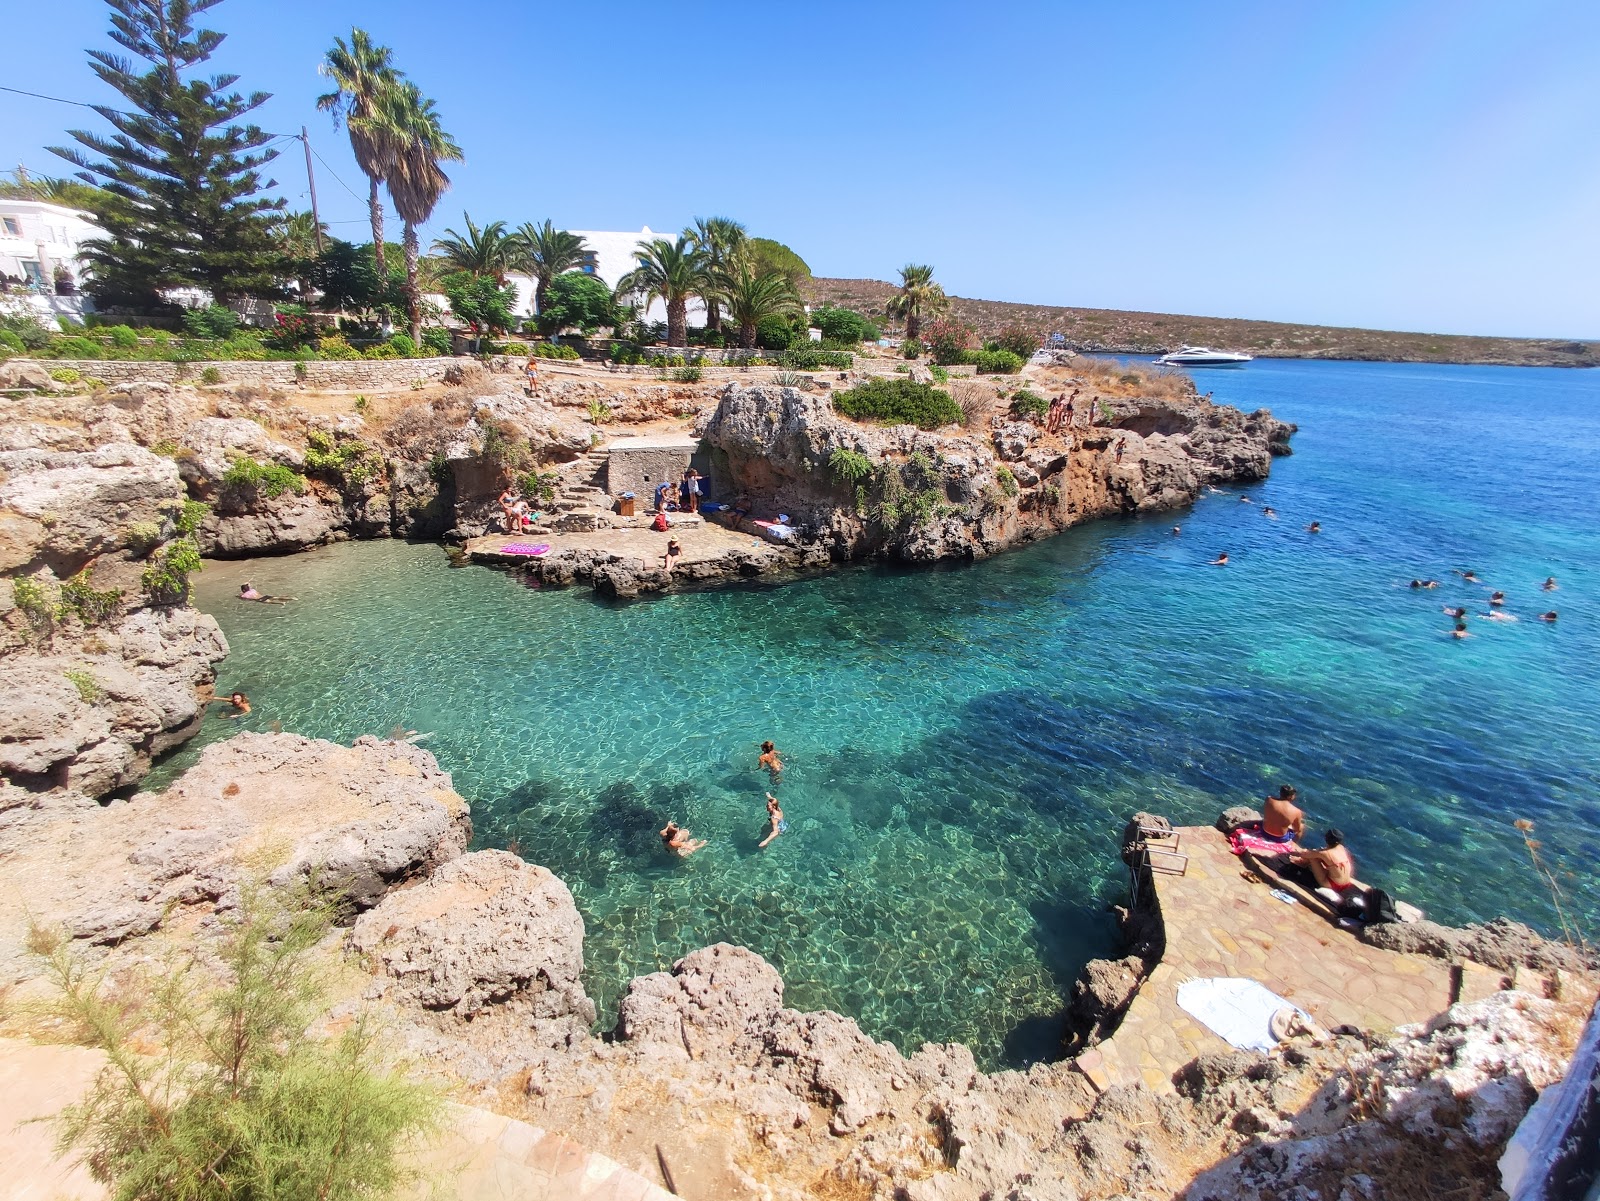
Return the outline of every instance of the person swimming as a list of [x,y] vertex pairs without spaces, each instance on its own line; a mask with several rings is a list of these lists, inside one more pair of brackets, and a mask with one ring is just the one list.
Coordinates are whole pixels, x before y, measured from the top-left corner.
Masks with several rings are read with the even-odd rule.
[[1261,510],[1262,515],[1271,518],[1276,519],[1277,513],[1275,509],[1270,506],[1263,506]]
[[1247,495],[1241,495],[1239,499],[1240,503],[1253,503],[1252,498]]
[[1181,526],[1175,525],[1171,528],[1171,533],[1173,536],[1177,536],[1181,534]]
[[228,719],[237,719],[249,714],[252,708],[250,701],[244,693],[236,691],[225,697],[214,697],[208,704],[229,704],[233,710],[223,716]]
[[1499,609],[1491,609],[1490,611],[1479,615],[1481,619],[1503,622],[1515,622],[1519,619],[1511,614]]
[[1466,615],[1467,611],[1464,606],[1446,606],[1441,610],[1444,614],[1458,620],[1463,619]]
[[769,834],[758,844],[758,848],[764,848],[781,834],[787,832],[788,826],[777,798],[769,792],[766,796],[766,807],[769,819]]
[[1457,639],[1464,639],[1470,636],[1468,629],[1464,621],[1457,619],[1452,632],[1452,636]]
[[1307,531],[1313,534],[1317,534],[1321,532],[1321,526],[1320,521],[1312,521],[1307,527]]
[[706,841],[693,839],[689,831],[679,826],[673,821],[669,820],[659,834],[665,846],[679,857],[686,857],[708,845]]
[[297,598],[268,595],[260,593],[251,582],[246,582],[241,584],[238,596],[240,600],[253,601],[269,604],[286,604]]
[[1474,571],[1470,569],[1462,570],[1457,569],[1456,574],[1461,576],[1464,581],[1477,583],[1481,581]]
[[1228,565],[1229,559],[1227,552],[1221,552],[1218,556],[1207,565]]
[[1491,594],[1489,602],[1491,606],[1497,607],[1505,605],[1505,593],[1502,591],[1496,591]]
[[1557,611],[1552,610],[1539,615],[1539,620],[1546,622],[1553,623],[1557,621],[1558,617]]
[[1554,576],[1552,576],[1547,578],[1541,586],[1542,591],[1551,591],[1558,590],[1559,586]]
[[758,767],[767,769],[775,781],[781,774],[783,770],[783,765],[772,740],[766,740],[761,743],[761,753],[758,760]]

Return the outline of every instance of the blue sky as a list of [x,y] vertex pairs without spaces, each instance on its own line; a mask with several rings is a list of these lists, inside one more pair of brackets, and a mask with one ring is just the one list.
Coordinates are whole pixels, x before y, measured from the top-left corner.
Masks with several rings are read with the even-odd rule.
[[[230,35],[212,64],[275,96],[258,114],[269,130],[311,129],[323,216],[341,236],[360,236],[363,185],[344,139],[314,107],[318,63],[334,35],[365,26],[436,102],[467,154],[431,230],[474,219],[543,220],[574,228],[675,230],[697,215],[729,215],[796,248],[819,274],[889,278],[907,261],[931,262],[948,291],[983,298],[1449,332],[1600,337],[1600,5],[1579,0],[1369,0],[1110,4],[587,3],[226,0],[204,22]],[[86,67],[84,49],[108,47],[106,7],[91,0],[9,7],[5,84],[77,100],[110,98]],[[67,166],[43,150],[94,113],[0,92],[0,162],[63,175]],[[273,167],[292,204],[304,205],[305,171],[297,142]]]

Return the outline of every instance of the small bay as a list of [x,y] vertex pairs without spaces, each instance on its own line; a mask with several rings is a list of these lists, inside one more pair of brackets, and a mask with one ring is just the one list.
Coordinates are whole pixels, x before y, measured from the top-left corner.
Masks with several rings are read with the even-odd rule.
[[[1453,924],[1506,914],[1559,933],[1558,915],[1513,821],[1528,818],[1572,915],[1592,928],[1600,906],[1600,501],[1600,374],[1590,371],[1257,360],[1244,370],[1196,374],[1217,400],[1299,423],[1294,449],[1258,487],[1211,492],[1191,511],[1091,525],[979,564],[923,570],[864,565],[783,585],[759,584],[606,608],[585,589],[541,593],[496,570],[451,568],[442,548],[391,542],[345,544],[289,558],[207,564],[195,597],[231,640],[218,689],[249,692],[255,709],[242,723],[219,719],[158,769],[153,786],[242,725],[336,739],[417,730],[473,806],[477,846],[511,846],[567,881],[588,924],[586,980],[607,1025],[626,981],[717,939],[751,946],[781,969],[793,1007],[839,1009],[908,1051],[924,1040],[968,1042],[986,1067],[1051,1057],[1063,998],[1083,961],[1115,947],[1106,904],[1123,890],[1116,834],[1136,808],[1199,824],[1292,781],[1316,829],[1343,828],[1364,876]],[[790,830],[763,851],[765,777],[755,762],[763,738],[775,739],[788,767],[778,788]],[[1452,640],[1444,604],[1487,613],[1490,588],[1504,589],[1515,623],[1470,618],[1471,638]],[[711,844],[687,861],[666,857],[655,833],[670,816]],[[298,601],[280,608],[232,600],[243,579]],[[1439,579],[1437,590],[1410,589],[1412,577]]]

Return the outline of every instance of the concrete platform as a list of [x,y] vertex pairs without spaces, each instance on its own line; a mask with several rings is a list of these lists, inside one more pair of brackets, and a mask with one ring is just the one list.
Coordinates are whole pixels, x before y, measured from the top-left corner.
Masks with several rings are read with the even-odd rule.
[[639,559],[649,568],[658,568],[670,537],[677,537],[683,549],[682,567],[722,560],[735,550],[768,560],[774,570],[791,562],[789,553],[751,532],[738,531],[697,517],[680,518],[667,533],[648,527],[649,517],[640,517],[636,526],[589,531],[518,535],[493,534],[469,540],[464,549],[473,562],[500,565],[528,564],[530,556],[505,554],[503,549],[508,543],[549,544],[546,558],[577,551],[599,551],[624,559]]
[[1177,1006],[1177,988],[1187,980],[1210,977],[1252,978],[1307,1012],[1324,1029],[1347,1025],[1381,1031],[1432,1018],[1454,1002],[1452,965],[1436,959],[1373,948],[1304,905],[1286,903],[1272,896],[1269,883],[1246,881],[1247,866],[1231,853],[1226,839],[1212,827],[1179,828],[1180,850],[1190,858],[1184,875],[1155,872],[1153,879],[1166,935],[1166,952],[1140,989],[1113,1037],[1078,1056],[1077,1065],[1099,1089],[1142,1082],[1157,1092],[1171,1093],[1173,1072],[1201,1053],[1234,1049]]

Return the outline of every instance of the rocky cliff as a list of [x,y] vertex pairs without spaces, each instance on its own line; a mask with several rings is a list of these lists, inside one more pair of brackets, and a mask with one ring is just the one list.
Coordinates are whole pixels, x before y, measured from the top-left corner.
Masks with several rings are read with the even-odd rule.
[[[1091,406],[1093,423],[1056,435],[1006,412],[970,415],[966,426],[937,431],[862,423],[839,415],[827,395],[771,386],[740,387],[729,384],[701,430],[706,441],[725,458],[723,495],[744,491],[770,500],[840,559],[880,554],[915,562],[981,557],[1098,517],[1172,509],[1191,503],[1208,484],[1265,479],[1273,455],[1286,454],[1293,427],[1262,411],[1250,415],[1200,399],[1104,399]],[[871,473],[854,478],[837,464],[839,451],[863,457]]]

